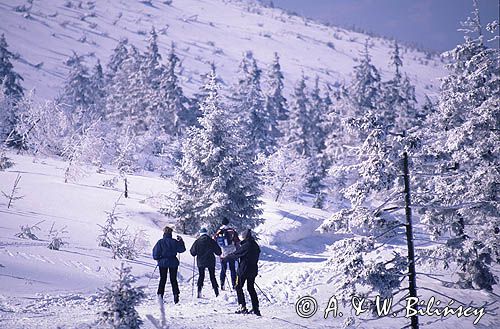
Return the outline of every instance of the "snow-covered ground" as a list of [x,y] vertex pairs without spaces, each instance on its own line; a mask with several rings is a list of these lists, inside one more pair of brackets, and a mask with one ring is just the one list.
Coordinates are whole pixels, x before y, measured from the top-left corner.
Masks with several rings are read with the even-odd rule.
[[[184,69],[181,75],[185,89],[190,94],[200,87],[200,75],[209,71],[209,63],[213,62],[217,65],[218,73],[229,86],[236,81],[234,75],[245,51],[252,50],[262,69],[271,63],[275,52],[280,55],[282,68],[286,79],[285,87],[290,91],[302,74],[312,78],[317,74],[322,83],[334,83],[349,80],[352,70],[368,36],[363,34],[336,27],[330,27],[288,14],[281,10],[252,5],[249,1],[227,0],[174,0],[170,6],[155,0],[149,5],[147,1],[131,0],[104,0],[94,1],[64,0],[34,1],[28,16],[25,12],[19,12],[19,8],[30,7],[25,0],[0,0],[0,33],[4,33],[12,51],[21,57],[14,63],[16,71],[25,78],[24,87],[28,89],[36,88],[38,97],[49,98],[56,96],[67,74],[67,67],[63,64],[73,52],[82,55],[88,55],[88,63],[93,64],[99,58],[104,65],[121,37],[125,38],[143,50],[152,26],[158,31],[160,52],[165,57],[173,41]],[[439,83],[438,79],[444,75],[443,63],[436,57],[402,46],[403,70],[416,86],[417,96],[420,100],[426,94],[434,94]],[[393,41],[375,37],[370,39],[370,51],[374,62],[386,79],[392,77],[393,71],[389,66],[389,54],[393,46]]]
[[[101,182],[114,176],[116,172],[97,173],[89,167],[88,175],[76,183],[64,183],[64,162],[53,159],[40,159],[8,153],[15,163],[14,167],[0,173],[0,189],[8,194],[18,174],[21,175],[18,195],[24,196],[7,209],[7,198],[0,199],[0,328],[87,328],[96,318],[96,313],[102,308],[96,297],[97,290],[109,284],[116,275],[114,268],[119,266],[121,261],[113,259],[109,250],[98,246],[96,239],[99,229],[121,192],[121,184],[115,188],[99,186]],[[267,221],[255,230],[259,233],[262,250],[259,276],[256,282],[270,301],[258,290],[263,316],[233,314],[237,306],[234,291],[224,291],[216,298],[206,281],[202,300],[192,296],[193,282],[193,258],[187,253],[182,253],[179,274],[181,302],[174,306],[168,283],[165,304],[167,322],[171,328],[298,328],[341,328],[344,318],[322,317],[328,301],[337,291],[338,273],[328,265],[327,259],[332,256],[326,247],[342,236],[320,235],[315,230],[329,213],[294,203],[276,203],[266,200],[264,217]],[[158,270],[153,274],[155,264],[150,255],[151,248],[161,235],[161,228],[170,221],[157,211],[161,196],[172,189],[171,181],[150,175],[129,176],[130,197],[120,199],[117,211],[120,217],[117,225],[143,230],[149,245],[136,261],[124,261],[133,268],[132,273],[139,278],[138,285],[146,286],[147,299],[138,309],[145,322],[144,328],[153,328],[152,323],[145,318],[149,315],[160,319],[160,311],[156,301]],[[445,288],[423,277],[420,282],[429,287],[463,301],[472,301],[475,305],[494,301],[495,295],[482,292],[460,291]],[[486,314],[477,326],[472,325],[473,318],[452,318],[425,326],[423,328],[497,328],[499,318]],[[317,314],[307,320],[296,315],[295,304],[298,297],[312,295],[319,303]],[[58,251],[48,249],[48,233],[52,226],[55,230],[66,226],[68,244]],[[360,328],[387,328],[402,327],[406,322],[402,319],[385,318],[361,323]],[[40,230],[33,231],[39,240],[15,238],[22,225],[32,225],[37,223]],[[192,236],[183,236],[188,249],[194,240]],[[398,249],[398,244],[387,245],[383,253]],[[440,319],[435,317],[421,317],[423,323]],[[437,269],[418,269],[436,274]]]

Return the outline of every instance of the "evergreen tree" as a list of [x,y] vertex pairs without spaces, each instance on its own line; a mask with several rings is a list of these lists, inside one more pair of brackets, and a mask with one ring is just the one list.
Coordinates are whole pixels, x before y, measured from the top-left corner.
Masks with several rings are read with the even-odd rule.
[[160,125],[166,133],[176,137],[181,136],[186,128],[187,127],[193,124],[196,114],[190,114],[189,108],[187,106],[188,100],[184,95],[182,88],[180,85],[177,73],[179,63],[179,59],[176,54],[174,44],[172,44],[171,49],[168,55],[166,68],[162,76],[159,88],[158,98],[155,110],[159,119]]
[[200,127],[193,127],[187,130],[182,149],[183,155],[176,173],[175,180],[177,187],[172,203],[163,212],[177,218],[179,227],[185,232],[193,233],[203,225],[215,230],[220,223],[220,219],[224,216],[231,218],[231,222],[238,230],[255,227],[261,220],[258,216],[263,212],[260,208],[261,200],[260,180],[257,173],[257,167],[252,156],[248,156],[247,147],[241,138],[237,127],[219,100],[218,89],[215,73],[213,70],[206,88],[208,95],[200,107],[203,114],[200,120]]
[[284,135],[280,129],[285,129],[283,123],[287,121],[289,117],[287,106],[287,99],[283,96],[284,82],[283,84],[284,77],[281,71],[281,67],[279,61],[279,57],[276,52],[274,55],[274,60],[268,71],[267,84],[267,91],[265,95],[265,110],[269,117],[269,122],[271,129],[271,148],[276,148],[278,141],[278,139]]
[[290,117],[287,124],[287,131],[284,137],[283,143],[286,145],[291,145],[299,155],[309,158],[316,152],[315,143],[310,133],[309,110],[309,101],[306,89],[305,78],[303,75],[295,87],[290,106]]
[[258,67],[251,51],[247,51],[244,56],[240,65],[240,76],[235,94],[237,95],[234,100],[235,116],[248,134],[249,144],[254,150],[257,153],[261,152],[265,154],[269,154],[273,145],[272,134],[272,129],[273,121],[271,117],[272,113],[269,113],[264,105],[264,97],[261,88],[260,80],[261,76],[261,71]]
[[139,305],[146,296],[143,287],[134,287],[133,284],[138,280],[131,273],[131,267],[125,266],[123,262],[118,270],[119,277],[111,285],[111,286],[99,291],[99,298],[106,307],[106,310],[99,312],[99,317],[98,324],[111,326],[116,329],[138,329],[143,322],[140,318],[138,313],[135,308]]
[[371,62],[371,58],[368,49],[368,40],[366,40],[365,46],[358,64],[354,68],[354,78],[350,86],[350,96],[356,107],[355,117],[364,115],[366,111],[375,109],[380,98],[380,82],[381,80],[380,75],[376,67]]
[[409,79],[406,75],[402,77],[401,68],[403,64],[399,52],[399,47],[396,41],[392,55],[390,64],[393,66],[395,71],[393,79],[386,82],[382,83],[382,98],[380,102],[381,119],[393,130],[398,133],[402,132],[422,124],[419,120],[419,115],[416,106],[415,88],[411,83]]
[[128,51],[128,56],[123,62],[110,82],[106,100],[106,118],[116,127],[126,126],[128,130],[130,126],[133,130],[134,134],[138,134],[146,130],[147,122],[149,119],[148,112],[150,108],[147,106],[150,99],[148,96],[148,91],[145,84],[144,74],[141,68],[143,61],[143,57],[133,45]]
[[8,44],[3,33],[0,37],[0,81],[4,95],[11,98],[15,101],[20,99],[24,94],[23,89],[20,83],[23,79],[19,74],[15,72],[11,60],[15,57],[8,49]]
[[8,49],[8,45],[5,38],[4,33],[0,37],[0,80],[1,88],[0,93],[1,97],[0,116],[0,142],[4,142],[9,135],[11,140],[9,144],[16,145],[12,141],[18,139],[17,133],[13,130],[17,121],[17,115],[15,112],[16,104],[24,95],[23,89],[20,83],[23,79],[19,74],[15,72],[11,61],[14,56]]
[[94,68],[90,78],[91,89],[92,91],[92,99],[91,103],[93,104],[94,110],[98,118],[103,118],[105,114],[106,87],[106,82],[101,64],[99,60],[98,61]]
[[65,107],[75,127],[79,127],[92,121],[94,106],[94,91],[90,75],[87,68],[83,62],[83,58],[75,53],[66,61],[66,64],[69,68],[69,73],[64,85],[63,90],[57,101]]
[[[459,284],[461,287],[491,290],[498,281],[491,269],[492,262],[500,262],[500,245],[499,241],[500,219],[500,209],[498,201],[498,182],[500,182],[500,140],[497,135],[500,128],[500,109],[499,49],[485,45],[482,28],[480,23],[477,2],[474,2],[475,6],[472,16],[464,24],[466,34],[464,43],[457,46],[448,53],[452,60],[448,67],[450,74],[442,80],[440,96],[435,113],[431,114],[426,125],[429,129],[428,145],[424,147],[422,167],[428,171],[433,171],[433,175],[420,181],[425,197],[419,201],[426,205],[423,220],[434,235],[444,240],[445,244],[436,251],[440,259],[445,259],[445,268],[454,262],[458,265]],[[487,25],[493,33],[495,25]]]
[[123,63],[129,56],[127,47],[128,43],[128,39],[122,38],[114,49],[112,54],[107,65],[107,69],[106,74],[108,81],[111,81],[116,73],[121,67]]

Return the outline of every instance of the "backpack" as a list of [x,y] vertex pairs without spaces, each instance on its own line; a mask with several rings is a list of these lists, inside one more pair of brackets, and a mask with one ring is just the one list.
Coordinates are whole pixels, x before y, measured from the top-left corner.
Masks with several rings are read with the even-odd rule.
[[229,228],[225,228],[218,231],[216,236],[216,240],[219,246],[223,248],[232,245],[234,245],[234,230]]

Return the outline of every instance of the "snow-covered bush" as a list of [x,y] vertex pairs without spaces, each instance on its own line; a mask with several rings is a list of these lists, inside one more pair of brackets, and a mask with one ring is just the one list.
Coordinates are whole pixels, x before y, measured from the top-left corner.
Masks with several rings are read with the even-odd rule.
[[111,250],[114,259],[119,258],[123,258],[132,260],[137,258],[140,253],[148,246],[147,237],[144,231],[140,230],[130,233],[127,228],[119,228],[115,225],[119,218],[118,214],[116,213],[116,209],[123,194],[122,193],[115,203],[111,212],[107,212],[107,218],[104,225],[99,225],[101,232],[97,239],[99,246],[107,248]]
[[329,248],[335,256],[328,261],[329,266],[335,269],[339,275],[341,286],[340,295],[344,302],[348,300],[354,295],[358,296],[373,297],[374,294],[379,295],[383,298],[393,297],[400,287],[403,278],[407,270],[407,259],[398,253],[394,253],[392,257],[381,257],[372,253],[377,250],[373,238],[352,238],[340,240]]
[[5,148],[2,146],[0,146],[0,171],[7,169],[13,166],[14,164],[14,162],[7,156]]
[[66,139],[62,155],[68,162],[65,172],[65,182],[71,181],[75,181],[86,174],[85,166],[94,163],[100,163],[102,146],[101,129],[100,120],[96,120],[87,126],[82,126],[70,136]]
[[67,116],[60,106],[53,102],[49,101],[37,104],[34,100],[34,95],[31,91],[16,104],[17,119],[15,127],[16,136],[14,136],[17,140],[13,141],[22,148],[33,154],[37,154],[60,155],[62,151],[64,138],[68,133],[70,126]]
[[146,296],[144,292],[144,287],[138,287],[133,284],[138,280],[131,273],[131,267],[125,266],[123,262],[118,270],[118,277],[110,286],[100,290],[98,296],[105,309],[98,313],[99,318],[97,324],[101,326],[107,326],[116,329],[138,329],[143,322],[135,308]]
[[113,258],[116,259],[116,258],[133,260],[137,258],[141,252],[145,249],[148,244],[144,232],[140,230],[132,233],[128,232],[128,228],[118,228],[113,231],[109,237],[110,248],[113,254]]
[[61,247],[68,244],[69,243],[65,241],[66,237],[65,234],[69,232],[66,230],[66,226],[63,227],[58,230],[54,230],[53,228],[54,224],[53,224],[50,230],[48,235],[50,243],[48,246],[49,249],[54,250],[60,250]]
[[44,221],[41,221],[31,226],[29,225],[21,225],[20,228],[21,232],[15,234],[15,236],[19,238],[35,240],[39,240],[39,239],[34,232],[36,231],[40,231],[41,230],[39,226],[37,226],[43,222]]
[[267,157],[260,158],[262,164],[261,175],[265,191],[269,192],[275,201],[280,201],[284,199],[297,197],[304,189],[307,179],[307,175],[308,163],[307,159],[302,157],[295,153],[294,149],[289,146],[283,146],[275,152]]

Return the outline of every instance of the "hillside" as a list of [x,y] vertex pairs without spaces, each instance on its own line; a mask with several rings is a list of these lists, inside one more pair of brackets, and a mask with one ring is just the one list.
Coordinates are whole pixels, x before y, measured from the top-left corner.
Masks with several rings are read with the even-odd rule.
[[[105,63],[120,38],[128,38],[129,42],[143,48],[152,26],[159,30],[159,51],[165,54],[173,41],[183,64],[182,80],[188,94],[197,89],[200,83],[199,76],[208,70],[210,61],[216,62],[219,74],[229,86],[235,82],[234,76],[244,51],[252,50],[262,69],[272,61],[274,51],[279,53],[286,80],[285,86],[289,91],[302,74],[312,78],[317,74],[325,84],[348,80],[356,59],[368,36],[340,28],[326,26],[296,16],[292,16],[279,9],[267,8],[245,2],[232,0],[174,0],[170,6],[161,1],[120,1],[116,0],[92,1],[59,0],[45,1],[33,1],[32,7],[24,0],[4,1],[0,2],[1,32],[5,34],[12,51],[19,55],[14,67],[24,78],[24,88],[29,89],[36,88],[39,97],[50,98],[56,96],[67,72],[64,62],[73,52],[88,55],[89,64],[99,59]],[[426,93],[433,94],[440,83],[436,80],[444,75],[443,62],[426,54],[402,47],[403,71],[407,73],[416,87],[419,100]],[[375,65],[381,69],[382,73],[388,74],[389,54],[393,41],[372,37],[370,50]]]

